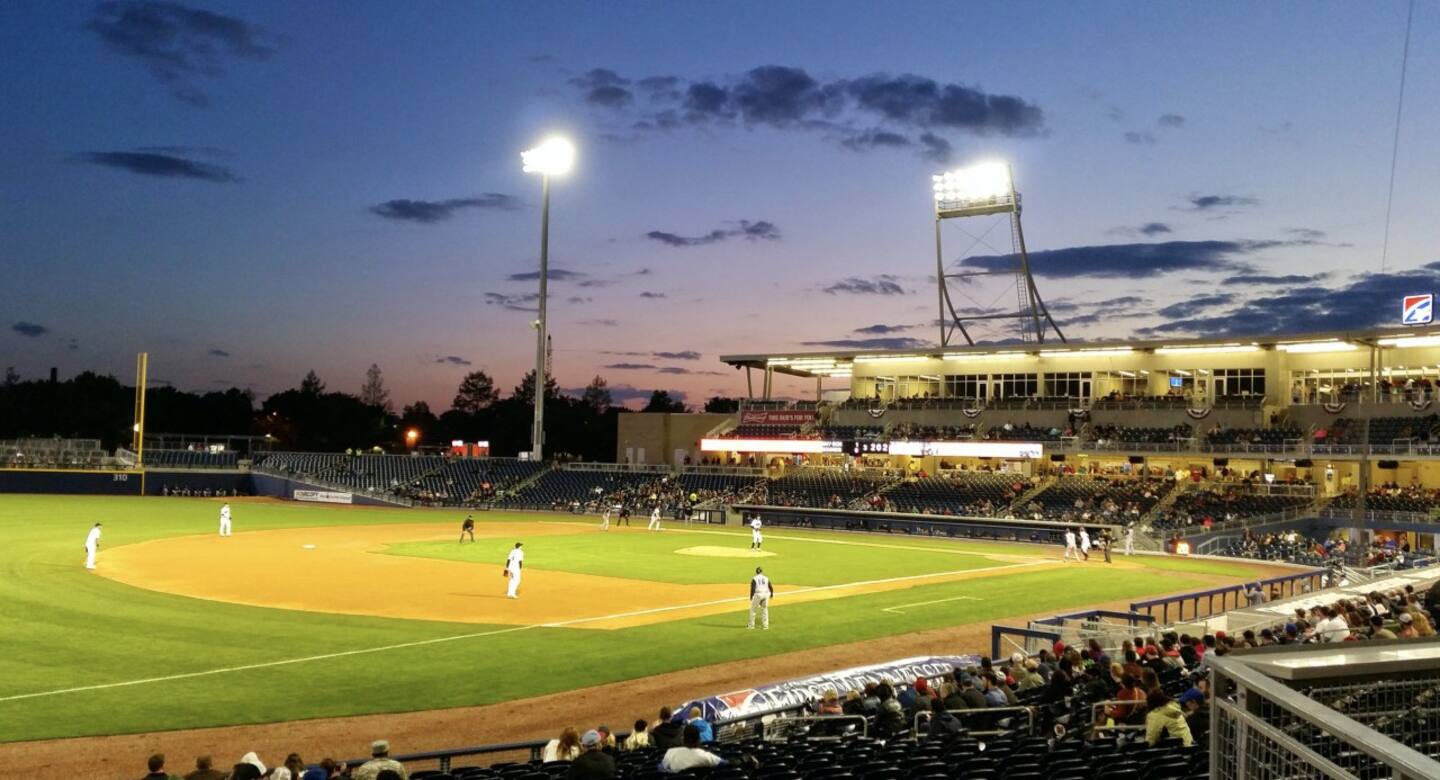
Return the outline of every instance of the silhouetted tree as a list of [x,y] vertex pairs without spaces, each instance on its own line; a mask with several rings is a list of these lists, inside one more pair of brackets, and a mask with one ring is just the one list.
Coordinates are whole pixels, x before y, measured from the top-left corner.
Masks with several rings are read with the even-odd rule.
[[325,392],[326,386],[313,369],[306,374],[298,391],[311,395],[317,396]]
[[587,404],[595,411],[602,414],[610,408],[613,402],[606,380],[597,374],[586,387],[582,395],[582,401]]
[[739,399],[735,398],[718,396],[707,399],[702,411],[708,413],[725,413],[725,414],[738,412],[739,408]]
[[394,411],[389,398],[389,391],[385,388],[381,370],[377,364],[372,364],[366,372],[366,380],[360,391],[359,397],[362,403],[380,408],[388,412]]
[[668,391],[660,390],[654,390],[646,406],[640,410],[644,413],[664,412],[671,413],[682,413],[686,411],[684,403],[678,400],[673,399]]
[[473,415],[490,406],[498,399],[499,395],[491,378],[482,369],[469,373],[463,378],[452,401],[453,409],[461,413]]

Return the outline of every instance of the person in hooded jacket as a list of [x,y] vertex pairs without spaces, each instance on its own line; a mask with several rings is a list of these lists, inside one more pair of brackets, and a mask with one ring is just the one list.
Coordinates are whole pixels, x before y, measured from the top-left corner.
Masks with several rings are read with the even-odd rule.
[[1191,747],[1194,743],[1193,736],[1179,704],[1173,700],[1160,689],[1150,693],[1147,699],[1147,707],[1145,720],[1147,745],[1154,747],[1163,738],[1178,738],[1184,747]]

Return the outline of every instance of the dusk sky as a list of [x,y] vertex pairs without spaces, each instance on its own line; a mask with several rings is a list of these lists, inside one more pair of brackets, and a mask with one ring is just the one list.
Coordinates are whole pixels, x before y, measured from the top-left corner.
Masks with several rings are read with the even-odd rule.
[[[1420,1],[1414,11],[1386,274],[1380,261],[1407,8],[1406,3],[690,3],[66,2],[10,0],[0,5],[0,326],[0,361],[28,378],[93,368],[130,380],[135,351],[151,352],[151,376],[191,391],[250,386],[261,396],[293,386],[312,367],[335,390],[358,391],[369,363],[380,364],[397,404],[423,399],[443,411],[465,372],[483,367],[507,392],[533,363],[540,180],[520,171],[519,152],[559,131],[579,146],[578,167],[552,188],[551,315],[556,380],[572,389],[602,374],[623,401],[668,388],[695,404],[712,395],[743,395],[744,376],[717,361],[721,354],[921,345],[936,340],[930,174],[989,158],[1013,163],[1039,288],[1072,339],[1259,333],[1396,324],[1401,293],[1440,291],[1440,4]],[[961,258],[978,223],[946,227],[949,263],[987,267],[985,257]],[[957,306],[1014,306],[1014,293],[985,289],[957,299]],[[1008,251],[1007,231],[997,227],[970,255]],[[813,393],[813,384],[785,379],[780,393]]]

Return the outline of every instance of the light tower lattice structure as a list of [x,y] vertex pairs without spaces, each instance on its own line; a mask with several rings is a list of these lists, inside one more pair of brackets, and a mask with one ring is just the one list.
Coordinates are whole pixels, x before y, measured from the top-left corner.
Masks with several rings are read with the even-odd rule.
[[[1050,331],[1063,343],[1066,339],[1048,311],[1031,274],[1021,221],[1021,195],[1016,191],[1010,166],[999,161],[934,175],[933,181],[940,346],[947,347],[958,331],[968,345],[976,343],[967,324],[999,320],[1017,320],[1020,340],[1027,343],[1044,343]],[[989,232],[1004,221],[1009,221],[1012,263],[996,263],[991,267],[945,268],[942,227],[945,220],[988,217],[1002,214],[1007,220],[993,221],[989,228],[977,235],[965,232],[973,241],[965,253],[979,245],[995,248],[985,240]],[[998,312],[978,303],[974,308],[957,309],[951,297],[949,281],[955,280],[962,285],[975,284],[979,277],[1013,276],[1018,305],[1015,312]]]

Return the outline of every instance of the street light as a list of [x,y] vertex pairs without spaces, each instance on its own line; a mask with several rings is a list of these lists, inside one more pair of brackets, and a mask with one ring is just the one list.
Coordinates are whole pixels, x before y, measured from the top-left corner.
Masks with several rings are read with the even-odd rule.
[[522,153],[522,170],[527,173],[539,173],[542,177],[542,214],[539,281],[538,316],[535,325],[537,332],[536,364],[533,390],[534,414],[531,458],[537,462],[543,459],[543,407],[546,378],[546,330],[548,263],[548,236],[550,177],[564,175],[573,167],[576,152],[574,145],[567,139],[556,136],[545,140],[538,146]]

